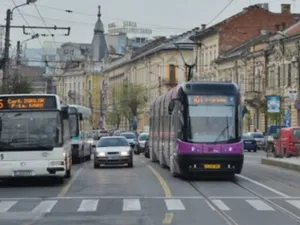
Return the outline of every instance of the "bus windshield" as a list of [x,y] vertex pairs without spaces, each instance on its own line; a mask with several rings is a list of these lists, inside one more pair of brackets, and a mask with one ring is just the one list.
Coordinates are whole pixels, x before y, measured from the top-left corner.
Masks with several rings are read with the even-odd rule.
[[77,114],[69,114],[70,128],[70,132],[72,137],[79,136],[79,131],[78,116]]
[[12,111],[10,112],[0,112],[0,151],[23,151],[38,150],[52,150],[53,148],[62,144],[62,140],[61,117],[59,111],[40,111],[20,112]]
[[197,105],[195,106],[189,106],[190,130],[190,136],[188,141],[193,142],[223,142],[235,138],[235,133],[234,106],[222,105]]

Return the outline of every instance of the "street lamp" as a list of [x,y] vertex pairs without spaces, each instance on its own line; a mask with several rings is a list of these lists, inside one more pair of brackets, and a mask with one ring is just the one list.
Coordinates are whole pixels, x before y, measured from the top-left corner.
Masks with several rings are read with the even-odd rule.
[[12,18],[13,12],[14,10],[23,6],[28,5],[32,3],[34,3],[38,0],[27,0],[26,3],[22,3],[24,4],[17,5],[13,8],[12,9],[10,13],[11,15],[10,16],[10,20],[14,19]]

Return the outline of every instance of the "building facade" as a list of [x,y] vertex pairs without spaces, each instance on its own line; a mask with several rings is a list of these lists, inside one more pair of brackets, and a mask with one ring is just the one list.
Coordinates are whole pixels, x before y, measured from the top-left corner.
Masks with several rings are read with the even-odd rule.
[[217,70],[214,65],[214,60],[229,50],[239,46],[247,41],[259,36],[261,31],[265,30],[269,32],[276,32],[276,30],[290,26],[299,20],[299,14],[291,14],[290,4],[281,4],[281,12],[279,13],[270,12],[268,9],[268,4],[257,4],[246,8],[241,12],[207,29],[205,24],[202,25],[202,29],[191,38],[201,46],[201,48],[195,48],[195,52],[198,56],[197,68],[195,75],[196,79],[213,80],[217,80]]
[[[108,85],[107,103],[108,107],[116,103],[113,96],[113,90],[122,88],[122,85],[127,82],[137,84],[141,84],[144,88],[144,95],[147,100],[147,106],[142,114],[138,117],[138,130],[144,130],[144,128],[149,126],[149,105],[159,96],[186,79],[185,61],[194,61],[193,46],[191,45],[182,46],[180,52],[176,46],[177,43],[192,43],[190,37],[198,31],[198,27],[181,35],[170,38],[160,37],[135,50],[129,49],[123,57],[109,61],[105,64],[104,75]],[[126,119],[122,118],[119,129],[128,129],[130,125]],[[114,124],[110,124],[110,128],[113,127]]]

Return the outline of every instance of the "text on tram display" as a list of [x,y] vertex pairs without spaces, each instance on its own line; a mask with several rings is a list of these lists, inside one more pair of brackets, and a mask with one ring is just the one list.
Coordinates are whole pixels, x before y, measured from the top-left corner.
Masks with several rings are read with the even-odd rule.
[[206,104],[233,104],[233,97],[225,96],[202,96],[196,95],[198,96],[189,96],[189,104],[195,105]]

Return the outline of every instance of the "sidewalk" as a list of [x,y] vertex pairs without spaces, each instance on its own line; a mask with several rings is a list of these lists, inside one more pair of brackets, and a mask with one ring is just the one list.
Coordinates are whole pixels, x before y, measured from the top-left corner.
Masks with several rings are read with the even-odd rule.
[[300,172],[300,157],[282,158],[265,157],[261,159],[261,163],[267,165],[279,167],[287,169],[294,170]]

